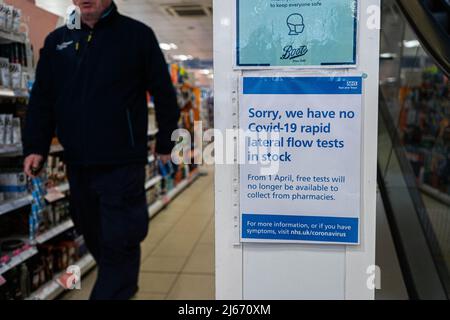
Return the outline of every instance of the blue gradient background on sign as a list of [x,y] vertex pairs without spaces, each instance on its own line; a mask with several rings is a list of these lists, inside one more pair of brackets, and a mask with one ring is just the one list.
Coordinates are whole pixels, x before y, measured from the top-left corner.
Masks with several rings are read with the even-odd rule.
[[248,94],[279,94],[318,94],[322,95],[349,94],[362,94],[362,77],[275,77],[245,77],[243,80],[243,94],[247,95]]
[[[320,217],[300,216],[272,215],[250,214],[242,214],[242,239],[267,240],[303,241],[314,242],[342,243],[355,244],[359,244],[359,219],[357,218]],[[263,223],[271,222],[296,223],[304,224],[310,226],[314,224],[340,225],[352,228],[346,232],[346,236],[344,237],[330,235],[304,235],[278,234],[276,231],[276,234],[250,234],[247,229],[252,229],[252,227],[247,227],[248,222]],[[287,229],[282,227],[272,227],[271,230],[276,230]],[[342,232],[338,230],[330,230],[331,233]],[[268,228],[262,228],[254,227],[254,229],[270,229]],[[315,231],[321,232],[325,230],[316,230]]]

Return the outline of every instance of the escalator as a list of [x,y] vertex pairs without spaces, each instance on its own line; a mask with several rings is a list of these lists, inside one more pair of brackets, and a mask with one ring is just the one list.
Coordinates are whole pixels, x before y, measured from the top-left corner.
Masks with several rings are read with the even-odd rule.
[[[380,221],[386,221],[392,240],[403,284],[409,299],[448,299],[450,295],[450,84],[450,0],[382,0],[382,17],[380,71],[380,89],[378,175],[380,206]],[[380,249],[377,253],[377,263],[381,260],[381,272],[392,269],[390,260],[383,258],[385,246],[380,243],[386,238],[380,235],[377,240]]]

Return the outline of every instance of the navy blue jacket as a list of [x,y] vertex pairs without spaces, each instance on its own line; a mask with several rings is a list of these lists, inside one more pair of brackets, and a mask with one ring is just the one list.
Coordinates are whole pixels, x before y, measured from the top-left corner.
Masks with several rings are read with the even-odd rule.
[[156,116],[159,128],[156,151],[162,154],[169,154],[174,146],[170,136],[177,127],[180,114],[175,91],[171,81],[167,65],[156,38],[152,30],[144,24],[119,14],[114,2],[108,15],[104,16],[92,29],[85,25],[79,30],[71,30],[65,25],[48,35],[41,53],[36,72],[36,80],[31,93],[25,126],[24,139],[24,150],[25,156],[32,154],[48,155],[51,139],[56,134],[64,148],[66,162],[70,164],[91,165],[142,163],[147,162],[148,152],[147,142],[148,114],[146,91],[150,92],[155,100]]

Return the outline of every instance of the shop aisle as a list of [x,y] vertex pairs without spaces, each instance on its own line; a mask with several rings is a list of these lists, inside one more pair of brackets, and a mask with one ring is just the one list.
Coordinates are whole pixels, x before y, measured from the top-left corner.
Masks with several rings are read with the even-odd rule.
[[[214,194],[213,183],[214,173],[212,169],[207,169],[208,175],[199,178],[151,221],[149,235],[142,245],[142,264],[139,284],[140,290],[135,299],[141,300],[164,299],[178,300],[215,299],[214,252]],[[84,300],[88,298],[96,277],[96,269],[82,279],[82,290],[69,292],[61,298],[65,300]]]

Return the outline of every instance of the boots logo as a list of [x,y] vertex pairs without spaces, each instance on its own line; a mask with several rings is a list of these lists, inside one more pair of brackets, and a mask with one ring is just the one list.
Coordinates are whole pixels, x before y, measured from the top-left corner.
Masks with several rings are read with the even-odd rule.
[[304,56],[308,53],[308,49],[307,46],[302,46],[298,48],[294,48],[292,45],[288,45],[283,48],[283,53],[281,57],[279,58],[282,60],[291,60]]

